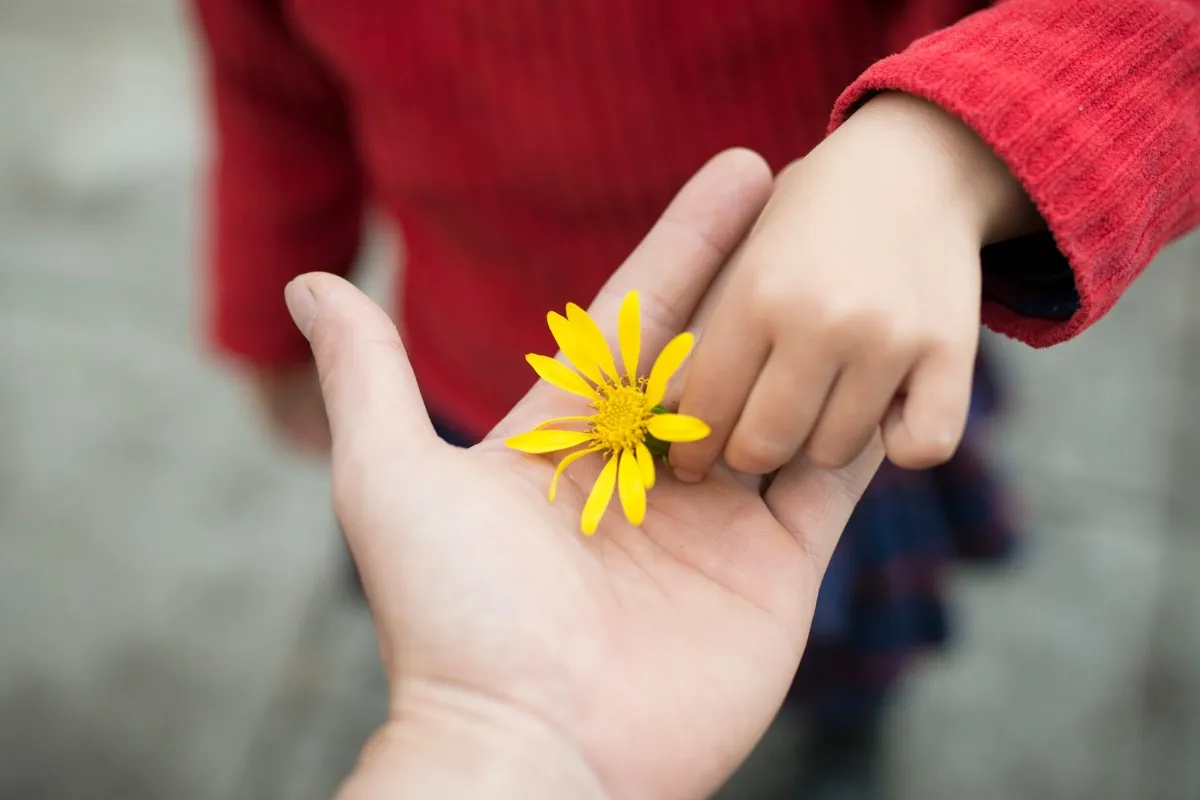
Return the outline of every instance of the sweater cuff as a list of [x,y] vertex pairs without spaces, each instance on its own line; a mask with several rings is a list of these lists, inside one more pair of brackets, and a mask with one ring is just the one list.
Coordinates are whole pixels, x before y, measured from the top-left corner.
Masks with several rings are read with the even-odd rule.
[[[1196,223],[1200,177],[1194,143],[1200,139],[1200,96],[1195,73],[1200,60],[1200,17],[1194,4],[1135,1],[1081,2],[1010,0],[914,43],[907,51],[878,62],[845,91],[834,108],[831,132],[876,92],[900,91],[928,99],[963,120],[1004,160],[1046,219],[1050,233],[984,250],[984,322],[998,331],[1039,347],[1066,341],[1102,317],[1161,247]],[[1013,276],[1036,276],[1034,283],[1012,283]]]

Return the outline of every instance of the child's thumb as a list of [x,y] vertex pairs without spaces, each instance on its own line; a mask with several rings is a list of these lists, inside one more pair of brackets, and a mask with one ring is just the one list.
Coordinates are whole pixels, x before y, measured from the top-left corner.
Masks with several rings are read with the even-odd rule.
[[285,288],[286,303],[298,328],[309,339],[316,363],[333,440],[334,461],[346,457],[369,464],[372,456],[384,456],[437,440],[426,411],[402,343],[394,325],[382,309],[347,281],[329,274],[313,273],[298,277]]

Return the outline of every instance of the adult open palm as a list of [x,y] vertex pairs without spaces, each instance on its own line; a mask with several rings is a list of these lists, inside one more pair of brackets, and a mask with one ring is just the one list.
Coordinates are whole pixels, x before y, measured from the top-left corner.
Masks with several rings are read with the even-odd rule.
[[[664,473],[649,495],[645,522],[636,528],[614,507],[591,538],[579,533],[580,511],[601,464],[598,456],[583,459],[565,472],[553,505],[545,498],[555,463],[506,448],[503,439],[551,417],[579,414],[579,399],[540,381],[483,443],[466,451],[442,443],[434,433],[394,326],[383,312],[349,284],[329,275],[309,275],[289,286],[289,305],[312,341],[332,428],[335,505],[365,584],[392,693],[388,717],[343,792],[354,797],[390,796],[400,784],[417,796],[473,796],[472,774],[510,785],[514,796],[696,797],[711,792],[744,759],[776,713],[802,654],[822,572],[851,511],[878,463],[881,449],[875,445],[846,470],[821,471],[797,461],[784,469],[764,495],[758,482],[719,468],[702,483],[685,486]],[[770,193],[771,174],[759,157],[734,150],[714,159],[684,188],[654,230],[598,295],[589,313],[614,340],[618,308],[626,290],[639,289],[643,308],[643,351],[652,356],[674,335],[690,325],[713,279],[745,235]]]

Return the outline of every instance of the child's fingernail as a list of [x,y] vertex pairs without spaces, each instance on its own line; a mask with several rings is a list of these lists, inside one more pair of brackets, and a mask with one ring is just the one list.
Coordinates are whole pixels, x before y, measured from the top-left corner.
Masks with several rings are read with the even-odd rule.
[[295,279],[285,287],[285,302],[295,324],[299,330],[306,338],[310,338],[312,329],[317,313],[317,308],[314,296],[306,283],[299,279]]
[[703,478],[703,476],[689,471],[676,469],[675,474],[676,478],[682,482],[687,483],[699,483]]

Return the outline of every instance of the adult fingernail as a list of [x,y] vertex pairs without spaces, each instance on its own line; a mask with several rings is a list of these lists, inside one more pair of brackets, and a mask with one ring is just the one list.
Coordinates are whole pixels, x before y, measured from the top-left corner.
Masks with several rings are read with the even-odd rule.
[[703,478],[703,476],[686,470],[680,470],[676,469],[675,474],[676,478],[682,482],[687,483],[699,483]]
[[302,279],[294,279],[285,288],[285,302],[295,324],[299,330],[306,338],[310,338],[313,324],[317,314],[317,308],[315,298],[308,286]]

